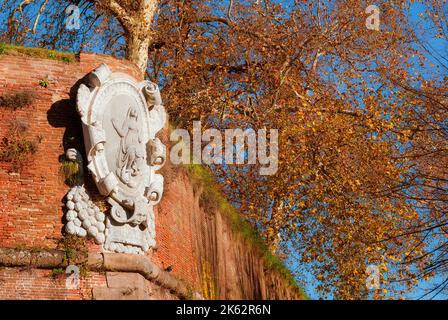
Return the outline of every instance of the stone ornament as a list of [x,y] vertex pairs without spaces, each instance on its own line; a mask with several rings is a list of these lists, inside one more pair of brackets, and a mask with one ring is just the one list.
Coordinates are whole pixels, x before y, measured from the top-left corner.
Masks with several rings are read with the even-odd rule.
[[97,244],[104,244],[105,240],[105,216],[95,204],[91,200],[84,187],[82,186],[76,186],[71,189],[67,195],[67,199],[66,206],[67,210],[66,217],[67,222],[66,229],[67,233],[84,237],[88,235],[94,238]]
[[[160,202],[163,192],[163,176],[155,172],[165,164],[166,148],[155,135],[165,126],[167,116],[161,100],[160,92],[157,85],[148,81],[138,83],[128,75],[121,73],[112,73],[106,64],[103,64],[87,76],[87,83],[79,86],[77,97],[77,108],[82,120],[84,139],[88,163],[87,167],[92,175],[100,193],[106,197],[112,209],[104,216],[91,202],[82,186],[75,187],[68,194],[67,206],[69,210],[66,217],[69,222],[66,227],[67,232],[83,236],[90,235],[108,251],[143,254],[150,248],[155,246],[155,231],[153,207]],[[72,201],[80,198],[80,202]],[[85,232],[79,230],[83,228]]]

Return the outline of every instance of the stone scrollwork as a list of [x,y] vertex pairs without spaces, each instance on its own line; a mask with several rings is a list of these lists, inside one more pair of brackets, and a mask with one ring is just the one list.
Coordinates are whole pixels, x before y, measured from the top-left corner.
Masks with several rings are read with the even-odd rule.
[[100,193],[106,197],[112,209],[105,216],[98,208],[92,204],[83,186],[73,187],[67,197],[67,232],[82,236],[91,235],[106,250],[117,252],[142,254],[155,245],[155,228],[153,207],[160,202],[163,192],[163,176],[155,172],[164,165],[166,157],[166,148],[155,135],[165,126],[166,114],[157,85],[148,81],[138,83],[126,74],[112,73],[105,63],[87,76],[88,82],[79,86],[77,98],[77,108],[82,120],[85,144],[88,163],[87,167],[92,175]]

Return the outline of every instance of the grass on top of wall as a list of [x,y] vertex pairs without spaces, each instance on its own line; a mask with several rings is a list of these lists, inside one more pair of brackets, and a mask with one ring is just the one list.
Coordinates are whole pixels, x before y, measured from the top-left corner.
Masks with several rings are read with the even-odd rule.
[[197,183],[201,184],[202,190],[200,201],[202,206],[205,207],[216,209],[223,213],[230,218],[232,228],[240,234],[246,240],[260,250],[263,256],[267,268],[275,270],[294,288],[299,291],[303,299],[309,300],[309,296],[304,291],[297,283],[290,271],[284,264],[277,255],[273,254],[266,244],[258,231],[247,221],[243,218],[234,206],[230,204],[220,191],[214,178],[208,169],[200,165],[191,164],[186,166],[189,176]]
[[20,55],[32,57],[48,59],[52,60],[61,61],[68,63],[74,62],[78,60],[77,54],[73,53],[65,52],[60,52],[55,50],[17,46],[4,43],[0,43],[0,55],[4,54],[13,55]]

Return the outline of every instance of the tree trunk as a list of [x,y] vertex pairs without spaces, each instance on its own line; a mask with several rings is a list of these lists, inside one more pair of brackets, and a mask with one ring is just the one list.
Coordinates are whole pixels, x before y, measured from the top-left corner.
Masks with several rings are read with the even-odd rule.
[[138,8],[132,11],[130,4],[123,1],[111,0],[103,0],[99,2],[106,7],[116,17],[123,27],[125,31],[126,45],[126,58],[136,64],[140,70],[142,75],[144,76],[146,72],[148,60],[148,51],[152,36],[151,27],[157,7],[158,0],[132,0],[137,2]]
[[131,30],[131,32],[128,32],[126,36],[127,47],[126,48],[126,58],[136,64],[140,70],[143,76],[145,75],[148,63],[148,51],[149,45],[151,40],[148,34],[142,34],[136,30]]

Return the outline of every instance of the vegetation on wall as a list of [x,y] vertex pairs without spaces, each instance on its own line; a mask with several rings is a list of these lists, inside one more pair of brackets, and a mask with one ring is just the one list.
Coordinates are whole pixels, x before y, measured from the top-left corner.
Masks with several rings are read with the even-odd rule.
[[[71,132],[68,131],[64,134],[63,139],[64,154],[59,157],[60,166],[59,173],[65,184],[71,187],[82,184],[84,178],[82,173],[85,172],[86,168],[83,169],[81,166],[83,162],[82,159],[82,152],[84,149],[84,143],[82,130],[79,131]],[[78,151],[81,158],[77,159],[67,159],[67,150],[74,149]]]
[[64,260],[68,265],[76,263],[77,268],[78,267],[80,272],[80,276],[87,277],[89,272],[88,263],[88,254],[87,239],[75,235],[65,234],[58,242],[57,248],[64,251]]
[[44,49],[40,48],[35,48],[20,46],[13,45],[2,43],[0,43],[0,54],[16,55],[20,55],[38,58],[49,59],[69,63],[77,61],[77,55],[73,53],[64,52],[60,52],[55,50]]
[[78,162],[65,159],[65,155],[61,160],[60,173],[63,178],[64,182],[65,183],[71,187],[76,185],[80,183],[81,176],[80,178],[79,174],[80,170],[79,164]]
[[65,274],[65,270],[62,268],[53,268],[51,272],[51,276],[54,278],[56,278],[64,274]]
[[5,108],[15,110],[29,106],[32,104],[35,98],[34,93],[33,93],[29,91],[19,91],[21,92],[10,93],[6,93],[0,96],[0,108]]
[[44,88],[47,88],[50,84],[50,79],[49,81],[48,77],[46,77],[40,80],[39,81],[39,85]]
[[28,126],[26,122],[17,120],[11,122],[9,131],[6,134],[0,141],[0,161],[3,162],[10,163],[13,171],[20,172],[28,162],[32,160],[32,155],[37,152],[38,146],[42,139],[43,138],[39,136],[34,139],[30,139],[27,134]]
[[[212,211],[217,210],[230,220],[233,230],[251,245],[255,246],[259,250],[263,257],[267,269],[275,270],[294,288],[299,291],[301,295],[304,299],[308,299],[307,295],[297,283],[293,275],[277,255],[273,254],[261,236],[257,229],[252,226],[247,220],[245,220],[232,204],[230,204],[223,194],[210,171],[206,168],[200,165],[188,165],[186,168],[190,178],[200,192],[200,203],[201,207],[208,211]],[[202,277],[202,284],[207,294],[216,294],[209,280],[211,269],[207,269],[207,265],[202,265],[201,268]]]

